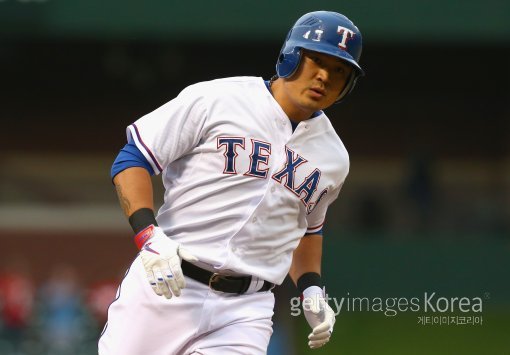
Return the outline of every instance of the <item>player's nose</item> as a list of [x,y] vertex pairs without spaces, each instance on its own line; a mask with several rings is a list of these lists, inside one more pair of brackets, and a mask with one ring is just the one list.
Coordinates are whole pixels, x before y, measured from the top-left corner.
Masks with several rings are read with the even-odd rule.
[[319,68],[316,75],[316,78],[320,81],[325,83],[329,81],[330,75],[330,74],[327,68],[323,67],[324,68]]

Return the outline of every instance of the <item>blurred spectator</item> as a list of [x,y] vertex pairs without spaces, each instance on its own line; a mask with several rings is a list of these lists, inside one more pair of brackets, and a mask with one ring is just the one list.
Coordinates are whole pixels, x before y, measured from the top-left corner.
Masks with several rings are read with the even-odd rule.
[[389,217],[386,211],[387,206],[382,193],[373,189],[366,189],[359,198],[358,223],[358,228],[368,233],[369,236],[374,237],[381,235],[386,228],[388,223]]
[[91,347],[90,340],[96,336],[96,332],[91,330],[91,322],[84,304],[82,296],[82,291],[75,270],[71,267],[67,265],[56,265],[49,279],[41,288],[38,309],[38,319],[36,332],[39,343],[44,354],[59,355],[84,353],[86,347]]
[[409,173],[406,185],[406,194],[409,199],[409,210],[413,215],[411,217],[414,222],[414,228],[416,232],[427,232],[431,228],[435,198],[435,192],[436,186],[432,160],[429,154],[420,153],[411,158],[410,162]]
[[29,274],[26,260],[20,257],[11,257],[6,263],[0,272],[0,308],[1,312],[0,329],[0,353],[5,355],[21,353],[31,319],[34,301],[34,286]]
[[94,283],[90,286],[87,297],[87,305],[89,310],[95,321],[97,326],[102,330],[107,320],[107,314],[108,308],[115,298],[118,286],[118,281],[112,280],[105,280]]

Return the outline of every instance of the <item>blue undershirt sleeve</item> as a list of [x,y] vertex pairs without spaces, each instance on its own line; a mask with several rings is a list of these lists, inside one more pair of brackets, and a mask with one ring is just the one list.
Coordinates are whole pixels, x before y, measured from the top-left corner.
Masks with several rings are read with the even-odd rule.
[[120,151],[113,164],[111,170],[111,176],[112,180],[119,173],[128,168],[133,167],[140,167],[144,168],[148,171],[150,175],[154,175],[154,171],[150,164],[147,160],[143,154],[132,141],[129,141]]
[[305,236],[308,235],[316,234],[323,235],[323,229],[322,229],[318,231],[313,233],[305,233]]

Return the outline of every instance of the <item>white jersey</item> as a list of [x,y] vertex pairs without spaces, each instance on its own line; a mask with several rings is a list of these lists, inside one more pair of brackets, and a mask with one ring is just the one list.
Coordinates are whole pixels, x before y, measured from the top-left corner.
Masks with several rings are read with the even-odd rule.
[[287,116],[268,90],[262,78],[250,77],[236,77],[203,82],[187,87],[174,99],[138,120],[127,128],[128,134],[150,163],[156,173],[163,173],[163,182],[166,189],[164,202],[157,215],[158,224],[170,238],[180,243],[201,260],[219,270],[229,270],[239,274],[251,275],[278,284],[283,281],[289,270],[293,252],[303,234],[321,231],[328,205],[335,200],[348,173],[349,163],[347,151],[325,114],[300,122],[294,132]]

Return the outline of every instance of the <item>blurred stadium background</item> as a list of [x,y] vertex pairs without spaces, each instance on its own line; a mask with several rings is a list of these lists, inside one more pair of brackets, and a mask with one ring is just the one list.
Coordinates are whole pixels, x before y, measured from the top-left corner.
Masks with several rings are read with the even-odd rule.
[[[390,318],[381,312],[341,312],[332,341],[325,348],[311,352],[306,347],[307,324],[302,317],[291,317],[290,299],[297,294],[288,281],[276,291],[278,304],[270,354],[509,354],[510,268],[510,2],[494,0],[366,1],[314,1],[246,2],[233,0],[177,2],[159,0],[145,3],[120,1],[0,0],[0,70],[1,74],[0,137],[0,354],[95,354],[96,342],[116,286],[135,254],[130,230],[120,210],[109,176],[111,162],[125,142],[125,126],[172,98],[187,84],[219,77],[240,75],[273,76],[276,57],[289,27],[302,13],[323,8],[347,14],[360,28],[365,38],[361,63],[367,74],[346,102],[327,111],[350,153],[351,171],[338,202],[330,209],[325,237],[324,275],[330,297],[411,298],[434,292],[440,297],[480,297],[484,304],[482,313],[446,313],[402,312]],[[482,324],[420,324],[419,316],[482,316]],[[157,199],[162,186],[157,178]]]

